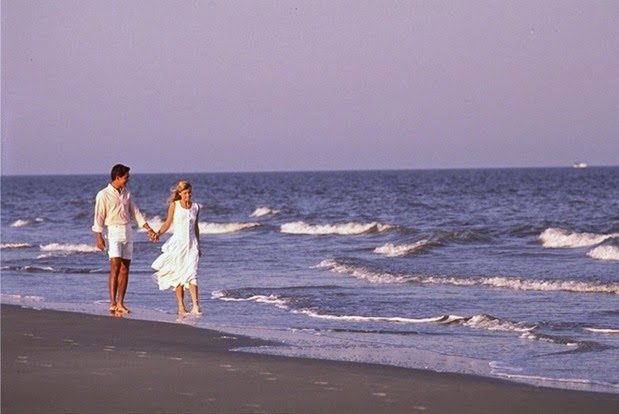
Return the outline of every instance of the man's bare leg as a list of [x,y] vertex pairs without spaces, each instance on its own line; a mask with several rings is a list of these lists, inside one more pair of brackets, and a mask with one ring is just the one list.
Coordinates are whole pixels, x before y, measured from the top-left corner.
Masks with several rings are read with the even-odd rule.
[[121,260],[120,258],[110,258],[109,290],[110,303],[109,312],[115,312],[117,308],[117,301],[116,299],[118,291],[119,283],[119,276]]
[[118,292],[116,310],[117,313],[129,313],[130,311],[124,305],[124,298],[127,290],[129,277],[129,271],[131,260],[123,259],[119,259],[120,263],[118,277]]

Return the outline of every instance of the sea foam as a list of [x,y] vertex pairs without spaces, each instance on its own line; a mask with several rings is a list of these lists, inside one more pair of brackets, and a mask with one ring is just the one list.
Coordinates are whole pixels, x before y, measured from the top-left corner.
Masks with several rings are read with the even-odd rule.
[[0,249],[20,249],[32,247],[32,245],[28,243],[0,243]]
[[96,246],[87,244],[70,244],[54,243],[43,245],[39,246],[41,251],[54,252],[81,253],[100,252]]
[[205,234],[219,234],[234,233],[252,229],[262,226],[258,223],[240,223],[236,222],[226,223],[212,223],[200,222],[199,227],[200,233]]
[[270,304],[283,309],[287,309],[289,304],[287,300],[283,299],[276,295],[253,295],[249,297],[245,298],[239,298],[231,297],[227,291],[217,290],[213,291],[211,295],[213,299],[218,299],[223,301],[236,302],[254,302],[264,304]]
[[619,237],[619,233],[611,234],[578,233],[573,233],[559,228],[549,228],[540,234],[539,239],[543,246],[547,248],[575,248],[586,247],[596,245],[601,243],[608,239],[612,238]]
[[594,259],[605,261],[619,261],[619,247],[612,245],[604,245],[596,247],[587,253],[587,256]]
[[[220,223],[200,222],[198,223],[200,234],[220,234],[233,233],[251,229],[261,226],[259,223],[239,223],[235,222],[227,223]],[[155,230],[160,228],[165,222],[160,216],[154,216],[147,221]],[[174,224],[172,224],[165,234],[170,235],[174,233]],[[140,232],[146,231],[143,229],[139,229]]]
[[491,277],[456,277],[452,276],[395,274],[388,272],[377,271],[348,263],[344,260],[328,259],[321,262],[318,267],[330,269],[332,272],[348,274],[358,279],[377,284],[415,283],[424,284],[438,284],[462,286],[486,286],[505,289],[529,291],[562,291],[584,293],[602,293],[619,295],[619,283],[606,283],[594,281],[564,280],[551,280],[529,279],[499,276]]
[[212,291],[212,298],[224,301],[235,302],[252,302],[274,306],[281,309],[286,309],[292,313],[305,315],[312,318],[333,321],[357,323],[382,323],[405,324],[460,324],[470,328],[493,331],[528,332],[534,330],[537,326],[504,320],[485,314],[481,314],[468,317],[453,315],[444,315],[424,317],[356,315],[339,315],[322,312],[316,309],[304,308],[292,308],[295,301],[289,298],[273,294],[267,295],[252,294],[245,297],[237,291],[221,290]]
[[376,232],[383,232],[394,229],[395,226],[387,224],[382,224],[377,222],[365,223],[351,222],[347,223],[329,224],[315,225],[306,223],[302,221],[298,221],[296,222],[286,223],[281,226],[281,232],[291,234],[324,235],[357,235]]
[[9,226],[14,227],[22,227],[27,225],[31,222],[29,220],[19,219],[18,219]]
[[264,217],[264,216],[277,214],[280,211],[269,207],[259,207],[254,210],[250,215],[250,217]]
[[430,240],[421,240],[410,244],[396,245],[392,243],[388,243],[373,250],[375,254],[376,253],[388,257],[402,257],[422,250],[430,244]]

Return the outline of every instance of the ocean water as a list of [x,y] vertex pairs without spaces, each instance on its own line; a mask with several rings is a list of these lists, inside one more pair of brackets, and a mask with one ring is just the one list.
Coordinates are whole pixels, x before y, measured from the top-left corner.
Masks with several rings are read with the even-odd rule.
[[[174,292],[157,290],[150,266],[162,245],[149,242],[145,231],[137,232],[126,305],[134,311],[128,317],[187,324],[273,340],[281,344],[247,351],[368,362],[434,370],[477,374],[552,387],[619,393],[619,167],[589,168],[323,172],[211,174],[143,174],[133,170],[129,187],[155,230],[165,218],[169,189],[181,178],[193,182],[194,201],[201,204],[200,228],[204,254],[200,264],[199,284],[204,317],[177,317]],[[105,314],[107,309],[107,255],[97,250],[91,229],[95,194],[108,183],[108,174],[88,176],[8,176],[1,180],[1,302],[40,308]]]

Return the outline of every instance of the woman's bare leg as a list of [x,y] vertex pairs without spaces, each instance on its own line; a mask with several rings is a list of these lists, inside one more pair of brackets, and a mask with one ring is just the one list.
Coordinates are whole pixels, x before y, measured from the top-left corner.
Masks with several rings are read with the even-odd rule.
[[178,285],[175,290],[178,303],[178,313],[182,315],[187,313],[184,302],[184,288],[182,285]]
[[190,292],[193,304],[192,303],[192,308],[191,313],[201,315],[202,313],[199,303],[198,288],[199,287],[195,284],[190,284],[189,289],[190,287]]

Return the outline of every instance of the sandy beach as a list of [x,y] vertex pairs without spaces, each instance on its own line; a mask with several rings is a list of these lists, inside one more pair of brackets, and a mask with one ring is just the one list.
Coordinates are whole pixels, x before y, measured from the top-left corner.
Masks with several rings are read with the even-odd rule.
[[22,308],[14,305],[2,305],[2,413],[230,413],[253,412],[276,413],[332,413],[349,412],[382,413],[426,412],[435,413],[521,413],[525,412],[590,413],[616,413],[619,409],[619,395],[540,388],[480,377],[415,370],[367,364],[349,363],[269,356],[229,351],[233,348],[261,345],[259,341],[178,324],[161,323],[105,316]]

